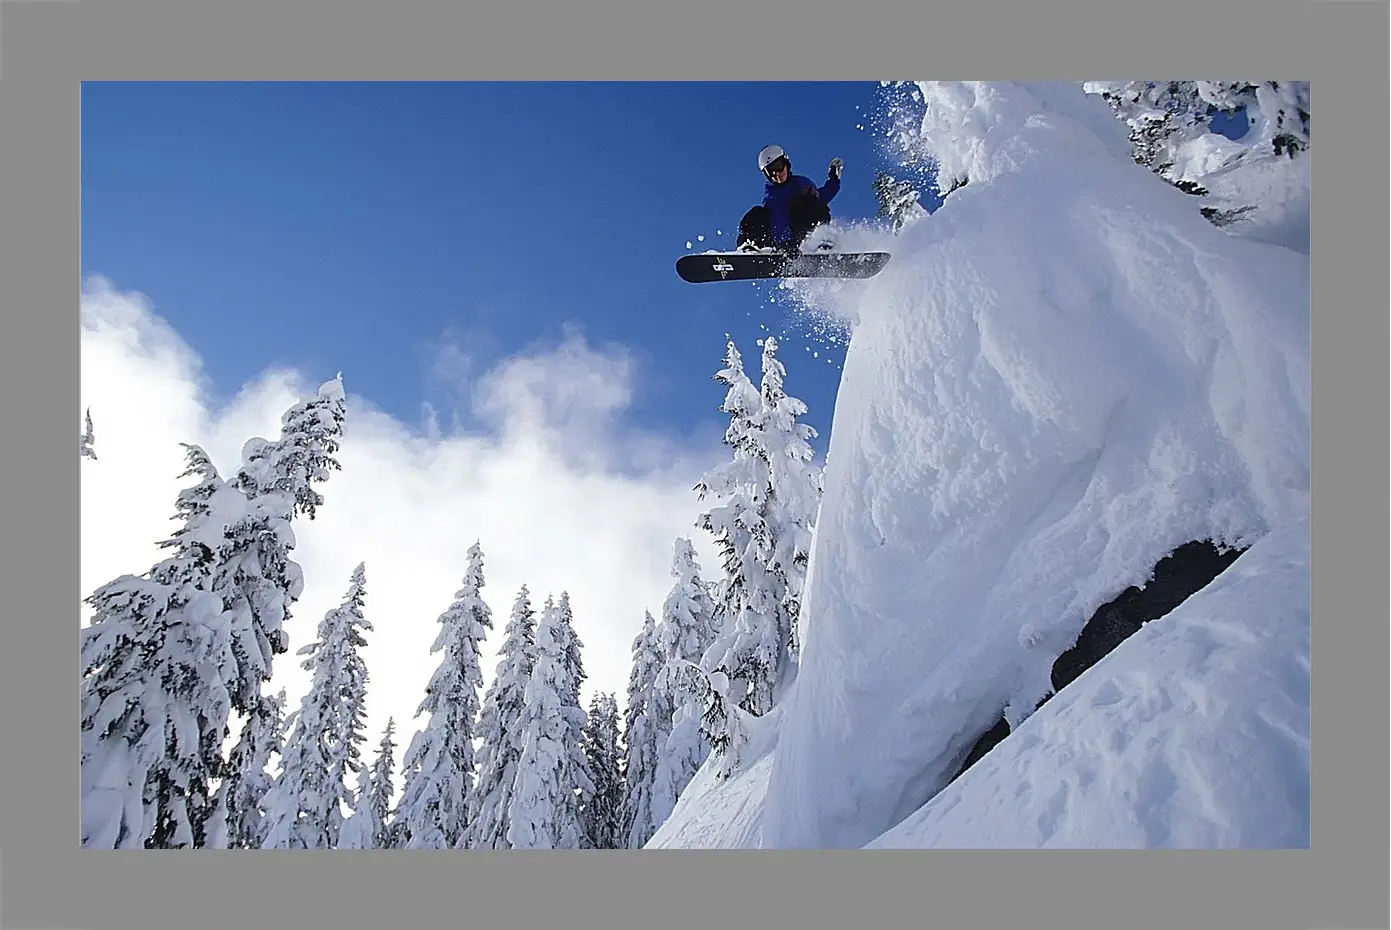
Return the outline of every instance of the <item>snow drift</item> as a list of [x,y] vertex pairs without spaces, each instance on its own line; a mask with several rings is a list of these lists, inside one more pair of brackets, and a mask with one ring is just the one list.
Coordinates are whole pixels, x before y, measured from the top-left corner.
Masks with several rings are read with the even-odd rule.
[[1310,834],[1309,702],[1310,586],[1309,525],[1305,522],[1267,535],[1220,577],[1158,622],[1149,624],[1051,700],[998,747],[909,818],[869,845],[876,848],[971,847],[1306,848]]
[[[859,847],[880,839],[884,845],[1308,845],[1307,521],[1309,506],[1309,256],[1276,244],[1241,238],[1204,220],[1189,197],[1130,161],[1124,126],[1077,85],[924,84],[922,131],[944,184],[964,182],[933,215],[908,223],[896,237],[865,228],[844,233],[842,248],[888,248],[896,256],[884,273],[867,282],[803,282],[794,286],[803,301],[853,326],[830,442],[825,485],[801,619],[803,649],[797,681],[730,781],[701,770],[649,846]],[[1129,586],[1143,586],[1159,559],[1191,540],[1245,549],[1281,529],[1274,556],[1248,551],[1209,589],[1130,639],[1028,719],[1052,690],[1049,671],[1095,611]],[[1014,733],[943,792],[974,745],[1003,715]],[[1234,789],[1236,766],[1265,793]],[[1252,596],[1269,573],[1277,600]],[[1257,813],[1274,805],[1282,815],[1259,829]]]

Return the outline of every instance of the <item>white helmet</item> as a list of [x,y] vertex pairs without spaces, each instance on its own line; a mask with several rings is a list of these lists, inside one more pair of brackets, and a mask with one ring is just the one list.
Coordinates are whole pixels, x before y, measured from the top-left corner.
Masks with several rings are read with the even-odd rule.
[[790,172],[790,160],[784,150],[776,144],[767,145],[759,152],[757,161],[760,171],[769,177],[769,167],[780,159],[788,162]]

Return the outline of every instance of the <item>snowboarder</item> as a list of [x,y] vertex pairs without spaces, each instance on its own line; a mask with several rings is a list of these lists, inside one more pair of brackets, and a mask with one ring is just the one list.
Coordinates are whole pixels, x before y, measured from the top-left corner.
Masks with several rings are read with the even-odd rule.
[[742,251],[775,248],[786,253],[796,252],[812,229],[831,220],[828,204],[839,191],[843,161],[837,157],[830,161],[826,183],[819,188],[805,176],[793,174],[788,154],[779,145],[767,145],[758,154],[758,167],[767,179],[763,203],[750,209],[740,222],[736,247]]

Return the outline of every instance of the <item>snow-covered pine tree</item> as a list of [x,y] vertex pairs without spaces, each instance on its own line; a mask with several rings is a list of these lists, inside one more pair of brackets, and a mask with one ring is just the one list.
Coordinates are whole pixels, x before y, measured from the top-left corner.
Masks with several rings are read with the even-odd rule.
[[392,833],[389,821],[393,785],[392,780],[394,744],[394,719],[389,718],[375,760],[371,766],[361,765],[358,770],[358,777],[352,813],[340,828],[337,848],[370,849],[383,849],[392,847]]
[[235,519],[228,519],[220,554],[222,563],[213,587],[223,596],[232,647],[237,658],[238,675],[231,689],[233,708],[244,716],[253,713],[263,684],[271,679],[273,656],[289,650],[284,625],[303,588],[302,569],[289,557],[295,545],[291,521],[299,513],[313,519],[324,499],[314,488],[341,466],[333,457],[340,444],[346,402],[341,377],[323,384],[314,397],[291,406],[282,417],[281,437],[273,443],[255,437],[243,447],[243,465],[232,483],[246,496],[246,511]]
[[282,415],[280,439],[272,443],[254,440],[249,443],[244,456],[245,461],[236,481],[249,497],[281,496],[287,512],[306,515],[312,520],[325,500],[313,485],[328,480],[331,471],[342,469],[334,455],[340,446],[346,407],[346,398],[340,376],[322,385],[314,397],[295,404]]
[[1099,94],[1130,127],[1130,138],[1136,163],[1145,166],[1188,193],[1201,194],[1206,192],[1196,179],[1184,177],[1182,170],[1174,171],[1182,148],[1194,139],[1209,132],[1213,108],[1200,97],[1196,81],[1122,81],[1118,82],[1087,82],[1083,85],[1088,92]]
[[[334,760],[334,774],[341,773],[334,785],[344,785],[349,773],[355,773],[367,764],[363,756],[363,749],[366,743],[366,701],[369,673],[361,651],[367,643],[361,632],[374,629],[362,614],[363,596],[361,592],[350,608],[345,604],[347,634],[338,647],[342,673],[337,717],[335,730],[340,756]],[[344,815],[344,807],[340,805],[330,812],[330,829],[336,833]],[[364,583],[364,566],[360,564],[353,575],[359,590]],[[302,655],[311,655],[317,650],[312,642],[298,651]],[[390,794],[389,780],[385,787]]]
[[520,725],[521,747],[508,813],[507,842],[514,849],[579,849],[583,841],[574,776],[575,768],[569,745],[570,722],[564,700],[571,687],[567,673],[567,640],[560,613],[552,599],[548,598],[535,629],[535,666],[525,688],[525,705]]
[[508,820],[521,744],[522,717],[526,704],[526,686],[535,665],[535,636],[536,620],[528,589],[524,584],[513,605],[510,621],[505,629],[495,676],[486,693],[480,713],[477,735],[479,742],[477,777],[468,804],[467,848],[508,849]]
[[357,786],[353,796],[354,802],[351,812],[341,826],[335,849],[370,849],[377,848],[375,826],[372,810],[373,804],[371,770],[365,765],[358,770]]
[[912,181],[896,179],[886,171],[880,170],[876,174],[873,185],[878,208],[878,215],[891,219],[893,231],[897,232],[910,220],[926,214],[926,210],[921,205],[919,192]]
[[693,542],[687,537],[678,537],[674,542],[670,574],[675,580],[663,605],[662,622],[659,626],[659,642],[666,656],[678,656],[697,663],[715,639],[717,632],[715,617],[716,607],[711,592],[715,587],[704,579]]
[[722,621],[715,630],[717,637],[731,624],[731,614],[737,614],[747,583],[743,570],[742,556],[751,539],[748,529],[738,518],[739,513],[748,507],[747,490],[752,483],[746,464],[752,451],[752,420],[761,406],[761,395],[744,372],[741,355],[732,339],[726,334],[727,343],[724,367],[713,377],[728,388],[720,409],[731,417],[723,441],[732,451],[733,460],[715,468],[702,477],[695,489],[701,501],[711,498],[722,503],[699,515],[696,525],[712,534],[721,557],[725,576],[717,582],[716,612],[722,615]]
[[671,574],[676,580],[663,605],[662,618],[654,631],[663,662],[653,688],[663,695],[662,706],[672,708],[672,717],[660,726],[657,734],[658,756],[651,804],[653,822],[660,824],[668,817],[681,793],[709,754],[710,744],[701,731],[702,699],[698,665],[710,643],[709,636],[714,608],[701,575],[693,544],[686,538],[679,538],[674,542]]
[[711,652],[708,653],[700,666],[688,666],[688,685],[697,695],[702,710],[700,720],[702,733],[710,744],[715,776],[719,780],[727,778],[737,770],[741,760],[742,749],[747,739],[747,717],[751,716],[730,694],[730,679],[722,667],[708,671],[706,665],[711,662]]
[[365,565],[359,564],[352,574],[350,586],[341,605],[327,612],[318,629],[318,640],[302,647],[303,667],[311,673],[311,684],[295,716],[282,755],[281,772],[263,803],[266,810],[263,848],[320,849],[336,847],[345,810],[351,809],[353,799],[345,779],[361,767],[367,672],[359,651],[366,644],[362,632],[373,628],[362,612],[365,601]]
[[814,464],[814,451],[808,442],[817,436],[814,428],[797,420],[808,411],[805,403],[784,391],[785,367],[776,357],[777,341],[771,335],[764,340],[761,389],[762,407],[755,421],[768,465],[768,520],[773,532],[773,556],[766,569],[775,581],[778,598],[777,647],[781,663],[783,651],[795,662],[800,651],[799,624],[812,538],[823,491],[821,470]]
[[[1119,82],[1084,82],[1084,90],[1101,96],[1129,127],[1134,159],[1185,192],[1200,196],[1207,195],[1210,176],[1254,156],[1295,157],[1309,147],[1309,82],[1287,81],[1123,81]],[[1222,157],[1215,158],[1212,144],[1213,122],[1218,116],[1244,114],[1249,128],[1238,140],[1222,140]],[[1227,207],[1205,206],[1201,212],[1216,225],[1227,225],[1258,205],[1239,204]]]
[[742,370],[728,364],[721,378],[740,399],[724,404],[732,418],[725,442],[732,447],[734,460],[709,474],[697,488],[702,496],[724,497],[726,502],[702,515],[698,525],[712,532],[725,560],[721,634],[703,658],[702,667],[721,676],[718,682],[691,682],[691,687],[705,695],[702,728],[713,749],[725,756],[720,769],[726,774],[732,770],[742,727],[729,717],[732,705],[756,717],[770,711],[779,689],[794,673],[799,644],[797,630],[811,535],[821,495],[821,478],[807,441],[816,435],[812,428],[796,420],[807,408],[783,389],[785,369],[776,357],[777,341],[771,336],[764,340],[762,385],[756,405],[742,399],[748,392]]
[[707,473],[695,487],[700,500],[719,501],[697,517],[697,526],[711,533],[722,560],[723,576],[717,583],[715,637],[700,664],[704,670],[720,674],[722,688],[710,688],[707,680],[700,689],[706,697],[701,726],[713,750],[725,756],[726,769],[737,754],[743,728],[735,718],[746,687],[742,682],[736,694],[730,695],[729,670],[726,659],[762,573],[754,555],[754,531],[759,521],[753,496],[760,483],[753,419],[762,406],[761,394],[744,372],[741,354],[727,333],[725,365],[713,378],[728,388],[720,409],[731,417],[723,442],[731,449],[732,459]]
[[394,792],[393,776],[395,744],[394,739],[394,719],[389,717],[371,769],[371,798],[369,808],[372,820],[372,833],[374,848],[388,848],[392,845],[390,828],[391,802]]
[[[1251,139],[1249,144],[1257,148],[1268,144],[1275,155],[1283,155],[1293,158],[1299,153],[1308,149],[1310,142],[1310,81],[1265,81],[1261,82],[1242,82],[1242,104],[1251,123]],[[1202,82],[1206,94],[1213,82]]]
[[617,703],[613,694],[595,694],[591,701],[582,738],[582,743],[593,788],[585,797],[581,813],[587,849],[622,849],[623,813],[625,787],[622,772]]
[[563,590],[556,605],[557,615],[557,636],[562,646],[565,669],[563,680],[566,689],[561,695],[565,707],[577,707],[584,711],[580,704],[580,693],[584,682],[587,678],[582,657],[583,644],[574,627],[574,619],[568,591]]
[[[1239,141],[1248,152],[1294,157],[1309,146],[1310,82],[1290,81],[1192,81],[1188,82],[1159,82],[1171,96],[1183,95],[1185,104],[1198,113],[1197,118],[1207,129],[1218,114],[1244,113],[1248,122],[1248,132]],[[1126,82],[1127,88],[1150,82]]]
[[260,848],[264,814],[261,803],[273,784],[271,772],[271,757],[280,755],[283,750],[285,694],[283,688],[276,696],[262,695],[257,702],[254,712],[246,718],[239,741],[229,754],[226,777],[219,788],[219,799],[227,818],[226,845],[231,848]]
[[640,848],[649,840],[660,824],[653,819],[652,796],[660,746],[665,734],[659,721],[670,718],[670,708],[654,686],[663,663],[656,637],[655,622],[650,612],[645,613],[644,625],[632,645],[632,661],[625,713],[625,793],[623,843],[625,848]]
[[468,551],[469,561],[461,588],[449,608],[438,619],[441,626],[430,652],[442,652],[440,663],[426,688],[426,695],[416,712],[430,714],[425,725],[410,742],[403,764],[403,790],[392,827],[393,842],[404,848],[444,849],[464,846],[468,821],[467,805],[473,790],[475,767],[474,738],[478,719],[482,678],[479,661],[480,647],[492,625],[491,611],[480,595],[485,583],[482,548],[477,541]]
[[85,430],[80,439],[80,454],[84,457],[88,457],[95,461],[97,457],[94,451],[94,434],[90,408],[87,408],[85,415]]
[[141,577],[125,575],[103,585],[85,600],[94,610],[90,625],[81,631],[81,801],[82,843],[85,848],[183,848],[204,846],[225,835],[212,794],[212,783],[223,775],[221,750],[231,706],[227,685],[235,676],[234,662],[220,631],[222,602],[206,589],[217,564],[222,514],[235,513],[244,499],[221,480],[207,455],[198,447],[185,445],[188,463],[183,477],[197,476],[199,483],[179,493],[175,512],[182,526],[160,545],[174,552]]
[[757,408],[747,414],[734,446],[734,460],[701,485],[702,496],[718,487],[728,495],[729,503],[702,516],[701,526],[713,531],[726,556],[727,600],[725,607],[726,626],[708,668],[724,671],[730,680],[730,694],[748,714],[762,715],[772,708],[775,692],[797,650],[796,627],[811,530],[819,504],[820,474],[811,463],[812,452],[807,442],[815,431],[795,419],[807,409],[801,401],[786,394],[782,386],[785,370],[776,357],[777,341],[771,336],[764,339],[764,377]]
[[[559,692],[567,725],[567,731],[564,740],[567,754],[566,783],[571,786],[576,808],[576,817],[594,790],[593,774],[589,769],[587,757],[583,750],[583,736],[587,715],[581,703],[581,688],[587,677],[582,658],[583,645],[574,626],[574,616],[568,592],[562,590],[557,606],[557,636],[562,644],[564,664],[560,681],[563,690]],[[581,845],[584,846],[585,834],[581,831]]]
[[[153,786],[120,785],[126,776],[139,777],[138,767],[157,764],[149,749],[160,737],[133,715],[135,707],[95,709],[93,738],[105,743],[125,726],[122,761],[84,747],[84,798],[93,790],[88,808],[94,818],[83,832],[94,844],[219,845],[226,839],[227,811],[207,795],[214,772],[223,772],[222,745],[229,720],[222,703],[246,717],[256,713],[262,683],[270,678],[270,655],[286,648],[281,626],[302,585],[298,566],[288,559],[294,540],[289,524],[296,512],[312,512],[321,501],[310,485],[327,477],[341,429],[344,397],[340,380],[324,384],[317,397],[288,411],[278,443],[253,440],[247,450],[257,452],[232,482],[221,482],[204,453],[187,447],[204,482],[186,499],[202,516],[165,544],[179,551],[142,579],[125,576],[94,594],[97,619],[84,641],[84,676],[96,689],[85,696],[99,705],[112,696],[115,677],[125,677],[118,700],[125,701],[135,693],[133,654],[148,662],[196,654],[197,662],[174,674],[185,692],[201,690],[212,716],[201,721],[199,776],[163,775],[146,767],[144,776],[164,780]],[[172,713],[165,716],[165,727],[180,729],[177,740],[168,732],[168,750],[179,753],[189,766],[189,723]],[[148,824],[139,827],[132,819],[138,806],[129,795],[115,805],[121,792],[151,792]],[[141,612],[162,618],[159,624],[144,624],[140,649],[131,653],[130,625]],[[125,622],[107,626],[104,617],[120,615]]]

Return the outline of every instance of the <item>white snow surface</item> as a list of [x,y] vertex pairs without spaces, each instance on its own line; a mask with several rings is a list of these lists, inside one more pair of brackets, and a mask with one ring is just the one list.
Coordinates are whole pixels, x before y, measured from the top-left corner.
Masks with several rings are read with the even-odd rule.
[[[898,236],[848,223],[839,232],[839,250],[887,249],[895,258],[868,282],[802,281],[785,285],[812,313],[842,320],[852,332],[836,409],[801,622],[804,640],[797,680],[732,778],[717,783],[706,764],[648,846],[859,848],[881,837],[890,845],[1308,845],[1307,563],[1283,534],[1272,555],[1253,550],[1183,610],[1151,625],[1026,720],[1050,688],[1048,671],[1095,610],[1131,585],[1144,585],[1157,561],[1190,539],[1248,546],[1277,531],[1306,532],[1310,505],[1309,261],[1307,254],[1216,228],[1199,214],[1193,199],[1130,161],[1124,126],[1078,85],[923,84],[923,131],[948,178],[970,178],[932,215],[908,222]],[[974,742],[1004,712],[1015,732],[933,803]],[[1093,756],[1067,755],[1082,741],[1057,723],[1099,741]]]
[[1219,168],[1204,177],[1203,182],[1209,192],[1203,203],[1221,209],[1230,209],[1257,203],[1256,209],[1238,219],[1230,228],[1233,233],[1250,239],[1276,244],[1307,255],[1310,251],[1310,154],[1306,152],[1294,161],[1274,153],[1248,154],[1236,164]]
[[1160,620],[1148,624],[1058,694],[1007,739],[911,817],[869,845],[873,848],[967,847],[1246,848],[1308,847],[1310,834],[1310,536],[1307,522],[1267,535],[1217,579]]
[[775,707],[769,714],[749,721],[748,743],[740,751],[742,763],[738,771],[725,781],[716,780],[714,765],[707,764],[700,769],[683,791],[670,816],[643,848],[761,848],[763,807],[777,734],[781,708]]

